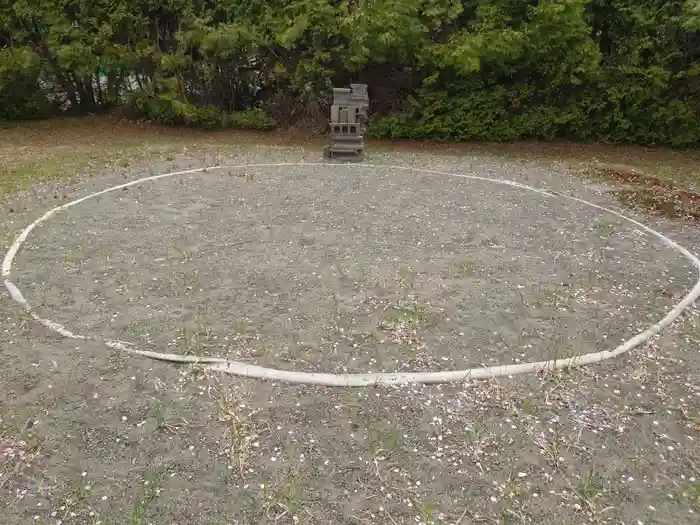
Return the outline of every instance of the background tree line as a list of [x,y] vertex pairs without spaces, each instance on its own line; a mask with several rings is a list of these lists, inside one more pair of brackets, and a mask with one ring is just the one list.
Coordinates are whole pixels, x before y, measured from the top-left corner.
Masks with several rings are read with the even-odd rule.
[[373,135],[389,137],[505,140],[555,137],[689,147],[700,140],[700,0],[0,0],[0,120],[40,117],[58,111],[92,112],[117,107],[166,123],[209,127],[244,126],[265,129],[278,123],[316,125],[325,121],[331,86],[357,81],[370,84]]

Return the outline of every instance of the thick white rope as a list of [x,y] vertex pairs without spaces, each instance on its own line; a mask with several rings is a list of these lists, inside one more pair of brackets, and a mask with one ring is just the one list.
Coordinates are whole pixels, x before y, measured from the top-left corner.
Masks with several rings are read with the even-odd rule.
[[207,167],[154,175],[111,187],[53,208],[23,230],[11,245],[3,260],[2,273],[5,285],[11,297],[27,311],[35,321],[66,338],[91,340],[95,338],[74,333],[59,323],[41,317],[35,313],[18,288],[10,279],[13,261],[23,244],[35,228],[58,212],[77,205],[89,199],[135,185],[164,178],[214,170],[296,166],[353,167],[405,170],[434,175],[454,177],[484,181],[528,190],[549,198],[564,198],[612,214],[632,224],[655,237],[668,247],[684,255],[698,270],[698,280],[688,294],[659,321],[613,349],[566,358],[517,364],[508,364],[454,371],[402,373],[336,374],[299,372],[274,369],[215,357],[197,357],[140,350],[125,342],[110,340],[103,341],[108,347],[129,353],[164,361],[182,363],[195,363],[213,371],[248,377],[297,383],[349,387],[356,387],[385,384],[423,383],[427,384],[490,378],[548,370],[570,368],[602,362],[625,353],[642,344],[671,324],[695,301],[700,297],[700,259],[685,248],[659,232],[614,210],[571,196],[543,190],[513,181],[400,166],[360,164],[282,163],[270,163]]

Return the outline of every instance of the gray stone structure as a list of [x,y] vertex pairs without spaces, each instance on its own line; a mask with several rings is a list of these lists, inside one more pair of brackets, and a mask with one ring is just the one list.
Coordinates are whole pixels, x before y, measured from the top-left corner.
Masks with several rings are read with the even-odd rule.
[[366,130],[367,112],[369,105],[369,98],[367,92],[367,84],[351,84],[351,88],[334,88],[334,101],[331,107],[330,130],[330,144],[325,151],[325,155],[330,158],[335,156],[348,155],[360,158],[364,155],[364,144],[363,137]]

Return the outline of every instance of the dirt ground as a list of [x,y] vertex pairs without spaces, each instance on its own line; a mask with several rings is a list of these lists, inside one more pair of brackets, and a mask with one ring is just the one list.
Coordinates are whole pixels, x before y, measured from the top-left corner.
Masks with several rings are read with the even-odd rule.
[[[32,233],[14,263],[13,278],[38,313],[96,340],[70,341],[35,324],[5,293],[0,300],[0,390],[0,523],[148,525],[291,524],[696,524],[700,519],[700,309],[692,306],[676,324],[642,347],[613,361],[568,371],[444,385],[335,389],[251,380],[124,355],[100,343],[111,337],[145,349],[199,356],[217,355],[289,370],[335,372],[450,370],[483,365],[533,361],[610,349],[662,317],[698,279],[690,263],[629,223],[589,207],[484,180],[426,173],[423,169],[520,182],[623,211],[698,253],[700,249],[699,223],[662,207],[643,211],[620,191],[641,191],[629,177],[603,175],[637,170],[693,203],[699,155],[694,153],[563,145],[468,146],[371,143],[366,167],[354,165],[269,166],[216,169],[144,183],[88,201],[58,214]],[[319,162],[323,141],[229,133],[207,134],[96,120],[32,124],[0,129],[0,245],[4,251],[23,228],[53,206],[123,182],[170,171],[206,166]]]

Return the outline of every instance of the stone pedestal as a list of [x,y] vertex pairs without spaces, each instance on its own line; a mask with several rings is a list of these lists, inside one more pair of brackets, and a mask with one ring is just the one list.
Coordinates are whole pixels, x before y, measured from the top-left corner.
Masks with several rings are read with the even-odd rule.
[[369,106],[369,99],[367,93],[367,86],[363,84],[351,84],[351,88],[333,88],[334,102],[331,107],[330,124],[330,143],[324,152],[327,157],[344,156],[353,156],[361,159],[364,154],[364,143],[363,138],[366,128],[367,110]]

